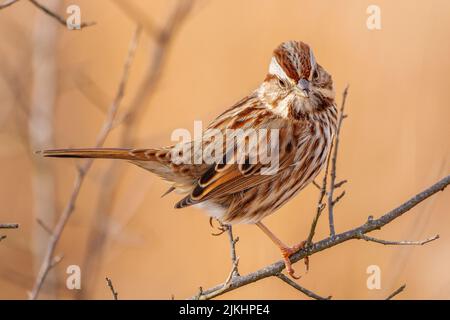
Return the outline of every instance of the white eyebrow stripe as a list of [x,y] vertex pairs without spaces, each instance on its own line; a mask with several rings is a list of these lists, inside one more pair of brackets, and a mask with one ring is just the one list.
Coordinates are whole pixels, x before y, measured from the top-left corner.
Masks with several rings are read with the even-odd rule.
[[269,69],[269,74],[274,75],[280,78],[281,79],[289,79],[287,75],[283,69],[279,64],[276,58],[274,57],[272,57],[272,58]]

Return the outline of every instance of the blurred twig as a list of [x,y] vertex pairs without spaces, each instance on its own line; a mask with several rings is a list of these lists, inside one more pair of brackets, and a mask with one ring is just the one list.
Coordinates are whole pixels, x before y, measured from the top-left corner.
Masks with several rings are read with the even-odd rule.
[[[51,266],[56,246],[59,241],[67,223],[73,213],[75,206],[83,181],[93,162],[92,160],[86,160],[83,165],[79,167],[70,198],[59,219],[52,233],[44,259],[30,295],[30,299],[36,299],[47,276]],[[141,30],[138,26],[135,31],[130,44],[116,95],[111,104],[106,118],[96,140],[96,147],[101,147],[104,143],[112,127],[116,115],[123,98],[128,80],[130,69],[135,54]]]
[[2,223],[4,224],[0,224],[0,229],[17,229],[19,228],[19,224],[11,223]]
[[[14,224],[8,223],[6,224],[0,224],[0,229],[17,229],[19,228],[19,224]],[[0,235],[0,243],[3,239],[4,240],[8,237],[4,235]]]
[[[176,32],[185,20],[193,5],[193,1],[187,0],[180,0],[177,4],[162,27],[153,29],[157,33],[152,33],[150,40],[155,42],[155,47],[148,60],[148,64],[137,91],[133,97],[130,105],[124,115],[115,122],[115,125],[122,125],[119,146],[124,147],[128,147],[136,144],[136,135],[139,120],[145,111],[149,101],[155,92],[155,88],[159,82],[171,43],[176,36]],[[97,202],[94,219],[88,238],[86,254],[84,259],[83,268],[91,279],[98,279],[97,270],[94,266],[102,259],[104,246],[106,242],[109,223],[109,217],[113,209],[115,196],[124,172],[119,162],[113,162],[103,175],[101,182],[102,187]],[[131,18],[145,26],[153,25],[153,21],[144,23],[142,15],[137,16],[133,15],[140,10],[131,10],[132,6],[128,4],[124,6],[121,1],[114,2],[128,14]],[[80,294],[88,294],[89,290],[84,290]],[[92,281],[87,281],[87,283],[92,283]]]
[[399,288],[396,290],[386,298],[386,300],[390,300],[392,299],[399,294],[405,290],[406,286],[406,284],[403,285]]
[[[63,17],[59,15],[55,12],[46,6],[35,0],[28,0],[28,1],[41,11],[52,18],[65,27],[67,27],[67,20]],[[0,10],[8,7],[20,1],[18,0],[7,0],[0,4]],[[82,29],[96,24],[96,22],[84,22],[79,25],[80,29]]]
[[[28,117],[28,139],[31,150],[40,150],[44,148],[52,148],[54,143],[54,130],[56,102],[59,84],[59,76],[57,70],[58,61],[57,46],[61,28],[43,15],[36,15],[34,23],[32,43],[32,65],[31,96]],[[32,211],[33,217],[51,225],[56,221],[56,195],[55,176],[52,164],[41,157],[32,157],[33,172],[31,176],[33,204]],[[38,271],[42,263],[42,258],[46,252],[51,233],[46,232],[38,226],[33,225],[32,233],[33,259],[33,273]],[[55,298],[56,290],[55,284],[56,275],[52,274],[48,282],[47,290],[49,298]],[[57,11],[61,8],[62,2],[58,0],[51,0],[47,2],[47,8]]]
[[[46,14],[54,19],[62,25],[66,27],[67,27],[67,20],[48,8],[37,1],[35,0],[27,0],[31,3],[36,7]],[[97,24],[94,22],[84,22],[80,24],[80,29],[91,26]]]
[[124,13],[134,21],[142,26],[146,33],[149,35],[157,38],[161,31],[150,17],[145,14],[143,10],[137,7],[134,3],[130,2],[126,2],[122,0],[112,0],[122,11]]
[[118,300],[118,293],[115,289],[113,285],[112,280],[109,278],[107,277],[105,278],[108,286],[111,291],[114,300]]
[[14,4],[20,0],[7,0],[3,1],[0,5],[0,10],[10,6]]

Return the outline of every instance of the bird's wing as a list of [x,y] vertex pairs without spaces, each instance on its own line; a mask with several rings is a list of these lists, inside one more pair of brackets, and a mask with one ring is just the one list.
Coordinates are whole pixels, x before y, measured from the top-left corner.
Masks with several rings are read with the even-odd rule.
[[[248,148],[243,141],[236,141],[236,148],[227,146],[224,152],[225,156],[231,153],[222,163],[212,164],[206,172],[199,178],[190,194],[176,204],[176,208],[182,208],[214,198],[218,198],[252,188],[260,184],[277,178],[280,173],[295,162],[298,143],[307,138],[307,123],[298,123],[294,124],[282,118],[265,108],[260,108],[256,105],[252,106],[239,109],[232,109],[215,120],[208,130],[219,128],[222,133],[227,129],[257,129],[257,146],[251,144]],[[275,171],[270,173],[266,171],[271,164],[261,162],[258,151],[262,143],[268,144],[266,151],[272,149],[278,151],[278,165]],[[277,129],[278,142],[270,140],[272,129]],[[255,152],[258,156],[257,161],[247,161]],[[265,137],[258,129],[267,129]],[[236,150],[241,150],[240,157]],[[207,147],[215,144],[211,143]],[[269,155],[268,159],[272,159]]]

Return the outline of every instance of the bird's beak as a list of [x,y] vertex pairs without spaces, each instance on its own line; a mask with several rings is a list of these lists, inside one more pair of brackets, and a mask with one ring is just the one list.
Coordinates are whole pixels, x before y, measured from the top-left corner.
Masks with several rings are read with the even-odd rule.
[[299,90],[299,92],[302,97],[309,98],[310,87],[310,83],[308,80],[304,79],[300,79],[297,85],[297,87]]

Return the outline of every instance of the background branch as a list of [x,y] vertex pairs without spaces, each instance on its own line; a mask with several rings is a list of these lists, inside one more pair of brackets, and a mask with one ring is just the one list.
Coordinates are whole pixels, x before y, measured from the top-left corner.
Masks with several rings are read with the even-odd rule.
[[[67,223],[73,213],[78,196],[85,177],[93,162],[92,160],[86,160],[82,166],[78,170],[71,195],[68,202],[61,215],[52,234],[41,266],[37,277],[30,295],[30,299],[36,299],[50,270],[55,250]],[[127,57],[124,66],[122,75],[116,95],[110,106],[107,116],[97,137],[96,147],[101,147],[105,141],[111,129],[117,112],[122,100],[128,79],[130,69],[136,49],[141,29],[138,27],[134,33],[128,51]]]
[[7,0],[3,1],[0,5],[0,10],[8,7],[14,4],[20,0]]
[[3,223],[1,224],[0,225],[0,229],[17,229],[19,228],[19,224],[13,223]]
[[[30,105],[27,117],[28,121],[28,140],[31,151],[54,147],[54,130],[56,103],[60,80],[57,68],[59,61],[57,53],[57,47],[60,37],[60,27],[46,16],[41,14],[35,15],[32,42],[32,82]],[[33,203],[32,212],[34,220],[38,220],[48,225],[53,225],[56,219],[56,197],[55,174],[53,166],[48,160],[41,157],[31,157],[33,170],[31,178],[32,186]],[[38,225],[33,224],[32,234],[33,272],[38,272],[51,237],[51,232],[46,231]],[[49,298],[54,298],[56,294],[56,275],[53,273],[46,289]],[[56,11],[62,8],[62,2],[58,0],[48,0],[47,4],[48,8]]]
[[[67,27],[67,19],[59,15],[55,12],[54,11],[35,0],[29,0],[30,4],[31,3],[37,8],[55,20],[62,25],[62,26]],[[84,22],[80,24],[80,29],[91,26],[97,24],[94,22]]]
[[107,277],[105,278],[108,286],[111,291],[114,300],[118,300],[118,293],[115,289],[113,285],[112,280],[109,278]]
[[399,294],[405,290],[406,286],[406,284],[403,285],[399,288],[396,290],[386,298],[386,300],[390,300],[392,299]]
[[[0,229],[17,229],[19,228],[19,224],[15,224],[7,223],[5,224],[0,224]],[[0,235],[0,243],[3,239],[4,240],[8,237],[5,235]]]
[[[193,1],[178,1],[162,27],[152,29],[155,33],[151,34],[149,41],[155,42],[155,47],[148,58],[148,64],[137,90],[132,98],[131,103],[124,115],[115,122],[115,126],[121,125],[121,132],[119,138],[119,147],[135,147],[137,143],[136,135],[139,125],[139,121],[146,110],[150,100],[155,93],[163,71],[170,46],[175,39],[176,33],[181,25],[186,19],[193,5]],[[124,178],[125,170],[120,162],[112,162],[106,171],[102,174],[100,192],[95,209],[93,222],[88,237],[86,254],[83,263],[83,269],[90,279],[86,283],[93,283],[98,277],[99,270],[98,266],[101,262],[104,254],[104,249],[107,241],[110,219],[114,206],[119,200],[114,201],[110,199],[118,199],[117,191],[121,184],[120,181]],[[139,10],[134,10],[132,5],[126,5],[120,1],[114,2],[133,19],[145,26],[154,26],[154,22],[148,17],[144,18],[141,14],[135,15]],[[79,293],[82,299],[91,291],[87,289]]]

